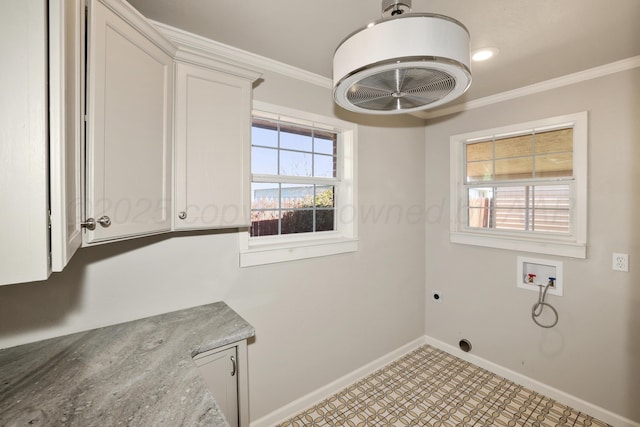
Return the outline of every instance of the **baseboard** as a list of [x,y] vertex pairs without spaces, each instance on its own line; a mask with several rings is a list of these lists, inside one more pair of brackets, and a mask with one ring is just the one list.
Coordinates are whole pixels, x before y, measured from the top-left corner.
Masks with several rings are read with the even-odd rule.
[[377,359],[362,367],[351,372],[340,378],[274,411],[254,421],[250,421],[250,427],[272,427],[286,420],[338,392],[350,385],[380,369],[392,362],[425,344],[425,337],[423,336]]
[[456,347],[431,337],[425,335],[425,340],[426,344],[444,351],[461,359],[474,364],[489,371],[546,396],[578,410],[607,423],[617,427],[640,427],[640,423],[631,420],[574,396],[504,367],[472,354],[464,352]]

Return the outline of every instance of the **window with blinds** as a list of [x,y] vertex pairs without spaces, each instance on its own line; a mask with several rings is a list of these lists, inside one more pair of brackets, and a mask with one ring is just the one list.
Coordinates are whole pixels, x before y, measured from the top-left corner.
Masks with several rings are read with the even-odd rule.
[[468,214],[467,226],[471,228],[488,228],[549,233],[570,233],[571,186],[573,179],[573,128],[564,128],[536,133],[532,132],[522,135],[499,137],[494,136],[490,139],[465,143],[465,167],[466,171],[465,184]]
[[450,141],[451,204],[450,237],[452,242],[466,244],[582,258],[586,258],[587,210],[587,161],[588,113],[583,112],[451,136]]

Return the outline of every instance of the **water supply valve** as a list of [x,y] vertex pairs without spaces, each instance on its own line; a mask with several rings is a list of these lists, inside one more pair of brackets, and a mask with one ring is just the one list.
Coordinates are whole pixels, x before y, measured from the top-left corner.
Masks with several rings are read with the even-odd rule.
[[536,274],[528,274],[528,283],[533,284],[534,282],[534,280],[536,276]]

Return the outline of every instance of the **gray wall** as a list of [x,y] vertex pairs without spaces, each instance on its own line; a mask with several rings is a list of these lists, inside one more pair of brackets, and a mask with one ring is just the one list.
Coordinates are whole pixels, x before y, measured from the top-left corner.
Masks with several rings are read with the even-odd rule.
[[[238,239],[235,233],[186,233],[140,239],[79,250],[65,270],[46,281],[0,287],[0,348],[221,300],[225,301],[257,329],[256,340],[249,345],[250,394],[251,416],[256,419],[424,335],[424,222],[407,213],[424,206],[424,129],[422,120],[407,117],[390,120],[374,120],[367,118],[359,128],[359,205],[383,213],[376,221],[371,217],[359,223],[359,250],[355,253],[241,269],[238,265]],[[330,90],[280,76],[266,74],[254,94],[258,100],[326,115],[334,114]],[[341,115],[342,119],[358,120],[356,116]]]
[[[640,266],[640,196],[640,70],[634,69],[593,80],[429,121],[426,128],[426,207],[443,206],[442,215],[430,217],[426,227],[426,258],[427,298],[425,327],[427,335],[456,346],[460,338],[470,338],[476,355],[631,419],[640,421]],[[581,111],[589,111],[588,212],[588,252],[586,260],[551,257],[449,243],[449,136],[467,132],[523,122]],[[564,266],[564,297],[548,297],[559,313],[560,321],[555,328],[547,330],[536,326],[530,318],[530,310],[537,297],[535,293],[516,288],[516,255],[563,260]],[[613,252],[630,253],[630,273],[615,272],[611,269]],[[443,294],[442,304],[431,303],[432,290],[438,290]]]

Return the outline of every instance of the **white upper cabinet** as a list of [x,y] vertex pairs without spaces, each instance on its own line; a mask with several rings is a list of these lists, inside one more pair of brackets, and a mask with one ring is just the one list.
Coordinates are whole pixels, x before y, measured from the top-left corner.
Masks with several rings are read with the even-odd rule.
[[176,63],[175,110],[175,184],[173,222],[175,230],[235,227],[247,227],[250,223],[249,189],[250,181],[250,149],[252,82],[255,76],[250,79],[191,64]]
[[2,2],[0,17],[0,49],[2,53],[2,69],[0,79],[0,205],[0,284],[6,284],[47,279],[50,270],[48,256],[48,165],[47,70],[46,1],[11,0]]
[[92,0],[89,8],[88,61],[87,69],[88,77],[85,196],[85,221],[94,224],[85,228],[84,245],[169,231],[171,227],[172,118],[173,70],[172,46],[167,42],[134,10],[122,1]]
[[79,247],[177,230],[249,226],[250,145],[252,84],[260,74],[213,58],[218,56],[171,41],[124,0],[89,0],[87,9],[84,0],[5,0],[0,7],[0,47],[3,53],[3,70],[0,74],[0,181],[0,285],[45,280],[53,272],[62,271]]

